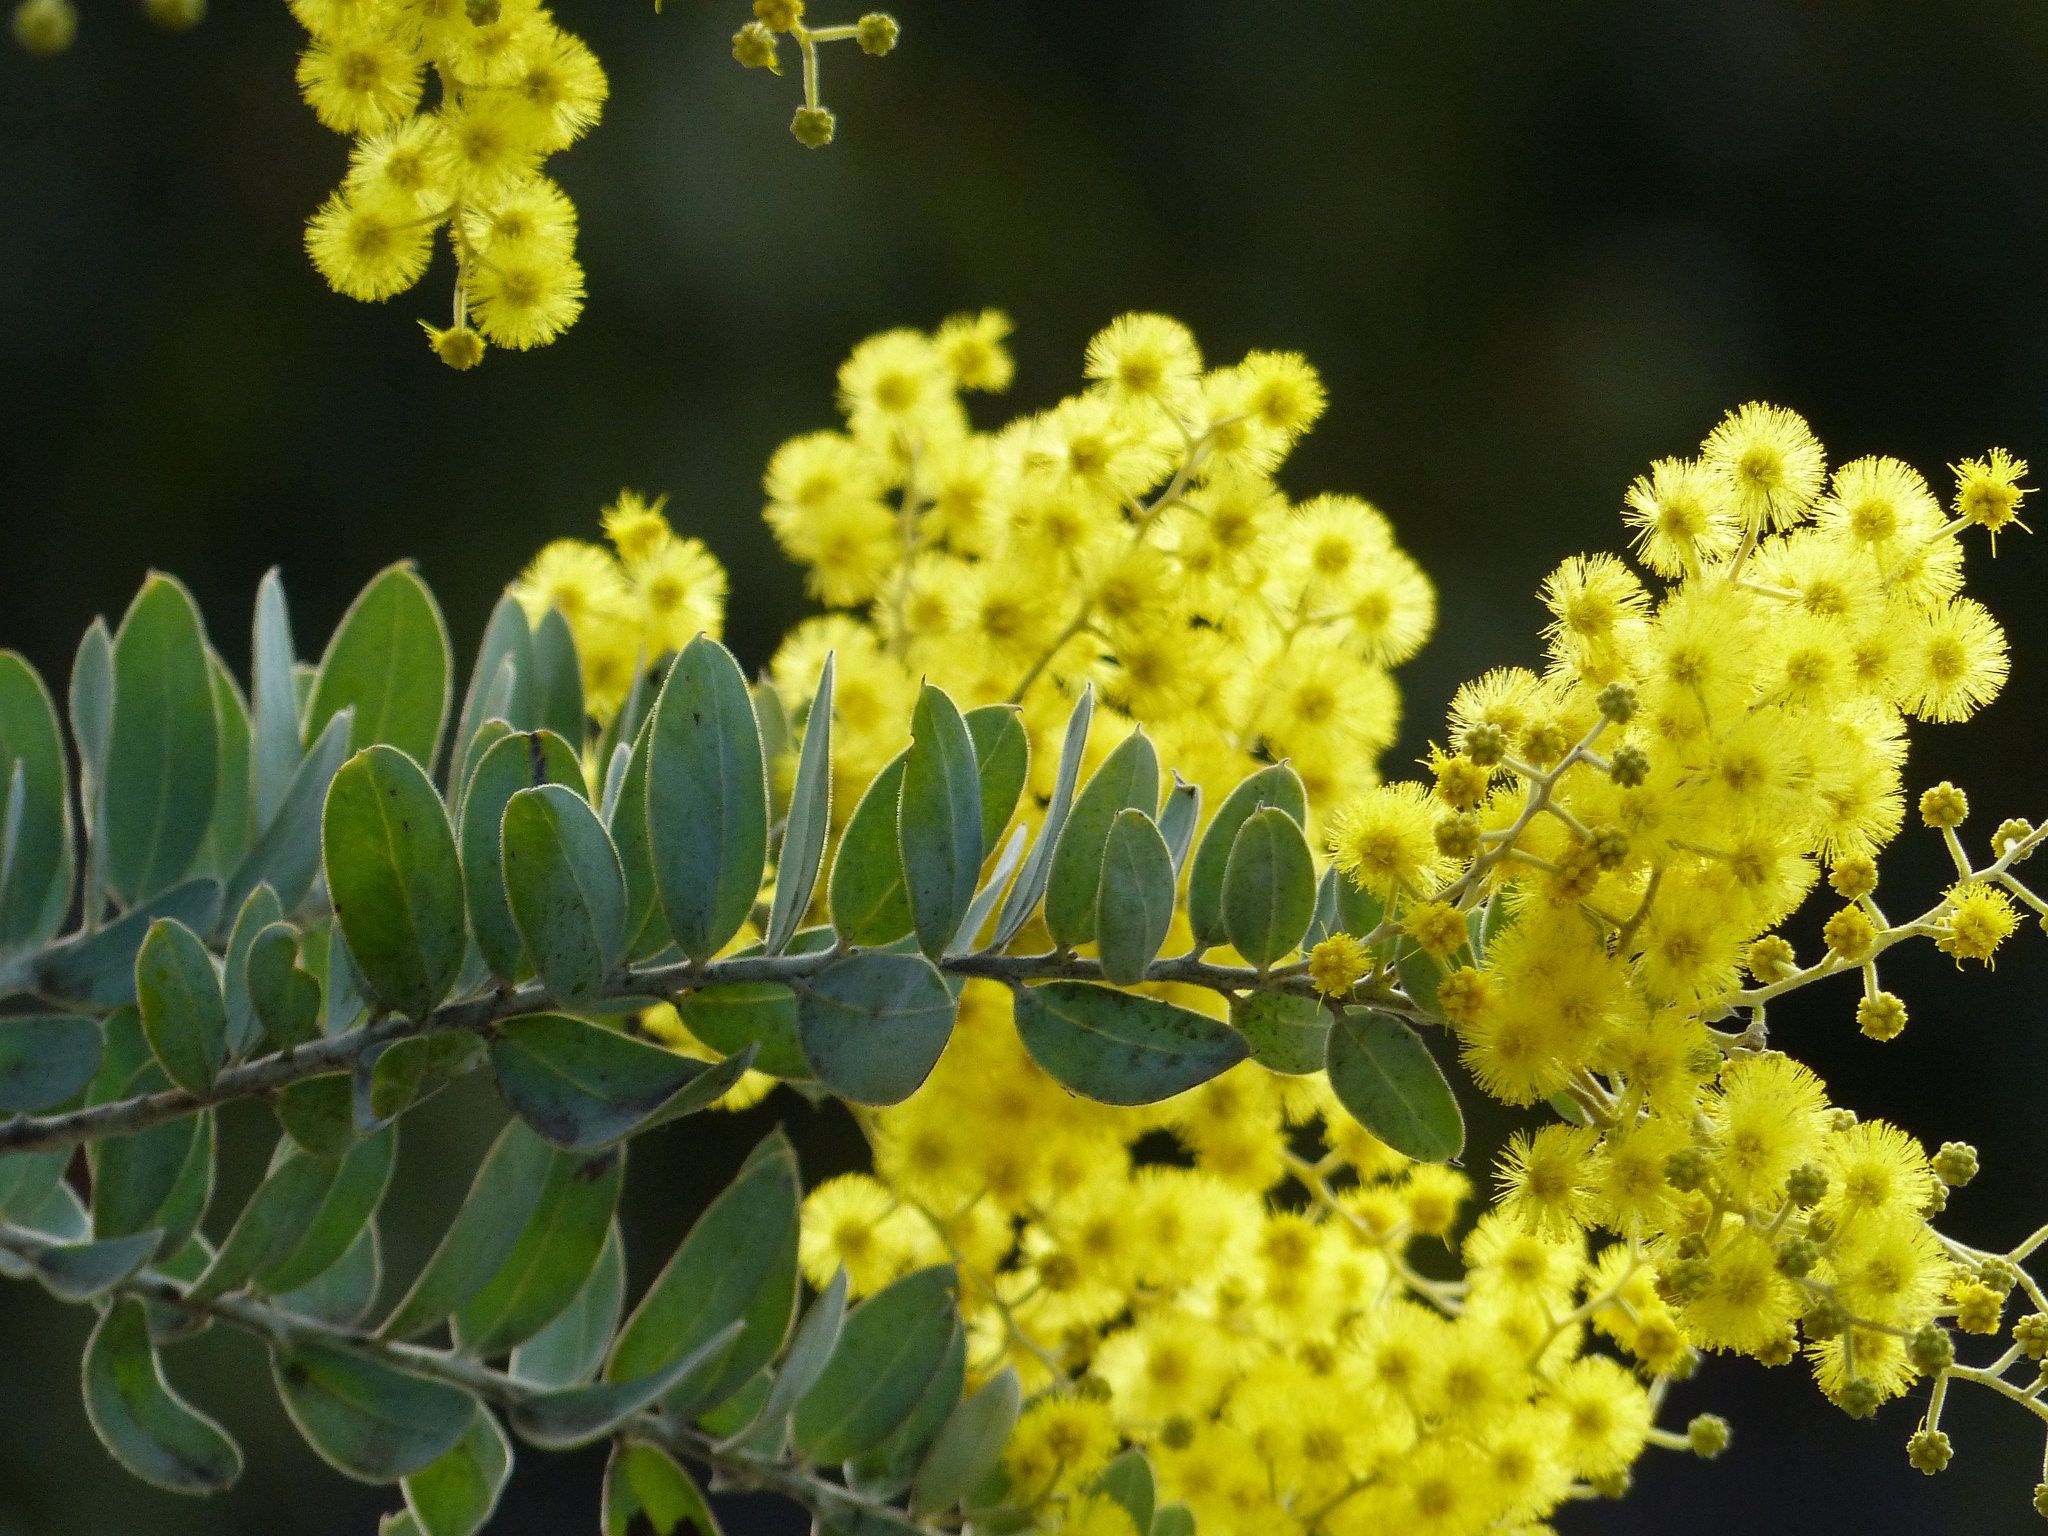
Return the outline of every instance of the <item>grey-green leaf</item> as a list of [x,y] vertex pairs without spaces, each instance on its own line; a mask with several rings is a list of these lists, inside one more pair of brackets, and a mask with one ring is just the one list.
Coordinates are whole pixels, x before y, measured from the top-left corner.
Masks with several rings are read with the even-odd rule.
[[328,723],[290,775],[277,810],[227,880],[226,903],[235,908],[259,882],[271,885],[284,912],[294,912],[305,899],[320,868],[322,812],[330,784],[348,753],[354,713],[346,708]]
[[1277,806],[1301,825],[1306,822],[1306,794],[1299,777],[1285,762],[1262,768],[1241,781],[1223,801],[1197,846],[1189,876],[1186,900],[1194,940],[1203,947],[1220,943],[1228,937],[1224,923],[1223,896],[1227,863],[1236,835],[1253,812],[1265,806]]
[[208,657],[218,734],[218,774],[212,817],[196,868],[225,877],[239,865],[248,851],[252,835],[250,773],[251,737],[248,711],[238,684],[218,654],[209,650]]
[[305,1440],[324,1460],[349,1477],[371,1483],[390,1483],[419,1472],[447,1454],[468,1430],[476,1404],[466,1393],[332,1343],[304,1336],[274,1353],[273,1372],[281,1400]]
[[190,871],[211,824],[219,767],[219,740],[210,664],[200,615],[187,589],[169,577],[153,573],[130,608],[113,644],[113,709],[104,786],[99,801],[105,848],[104,874],[109,887],[124,903],[138,903],[172,887]]
[[317,978],[299,965],[299,940],[296,930],[281,921],[267,924],[250,940],[242,968],[252,1014],[274,1045],[281,1048],[307,1043],[318,1036],[321,993]]
[[403,1338],[432,1326],[459,1309],[490,1281],[510,1255],[538,1205],[555,1153],[517,1118],[507,1124],[486,1155],[455,1218],[411,1288],[379,1330],[381,1338]]
[[513,1351],[508,1369],[516,1378],[544,1387],[567,1387],[587,1381],[601,1368],[622,1316],[626,1279],[622,1240],[614,1220],[597,1263],[568,1305],[544,1328]]
[[275,893],[268,884],[257,884],[242,903],[231,930],[224,958],[222,982],[228,1021],[228,1046],[230,1055],[237,1058],[248,1055],[261,1042],[263,1027],[251,1000],[248,983],[248,957],[257,937],[267,928],[282,921],[283,911]]
[[[452,744],[448,780],[452,798],[459,795],[476,763],[476,735],[488,719],[499,718],[515,729],[529,728],[535,721],[531,703],[534,664],[531,626],[519,601],[509,594],[502,595],[490,614],[458,716]],[[493,694],[509,680],[509,696],[499,701]]]
[[1148,1104],[1173,1096],[1216,1076],[1249,1054],[1242,1038],[1220,1021],[1160,1000],[1089,983],[1060,981],[1016,990],[1015,1015],[1019,1035],[1034,1060],[1065,1087],[1097,1102],[1120,1105]]
[[289,1141],[282,1143],[262,1183],[250,1197],[225,1240],[191,1290],[191,1300],[201,1302],[237,1289],[259,1271],[280,1264],[297,1247],[324,1204],[341,1165],[337,1160],[313,1156]]
[[375,1308],[376,1296],[382,1277],[382,1256],[377,1222],[374,1217],[361,1230],[340,1259],[313,1280],[275,1298],[281,1310],[344,1329],[359,1329]]
[[597,998],[623,956],[626,940],[626,892],[619,860],[601,820],[585,800],[571,789],[553,784],[518,791],[506,802],[502,843],[507,894],[515,922],[540,981],[554,998],[566,1004]]
[[735,1341],[677,1387],[666,1401],[669,1410],[686,1419],[730,1397],[779,1352],[793,1319],[798,1284],[796,1262],[800,1189],[794,1151],[778,1132],[759,1144],[741,1171],[697,1221],[627,1321],[613,1349],[606,1371],[607,1379],[630,1381],[651,1375],[698,1348],[738,1317],[747,1325]]
[[4,849],[0,849],[0,953],[37,947],[54,935],[62,924],[72,895],[74,850],[69,809],[69,773],[60,727],[53,701],[39,676],[17,652],[0,650],[0,799],[18,795],[18,801],[9,804]]
[[648,766],[647,822],[657,884],[671,931],[684,954],[701,963],[710,959],[737,933],[752,911],[765,871],[769,820],[763,750],[746,681],[731,655],[715,642],[699,635],[676,658],[655,708]]
[[105,901],[104,799],[107,759],[110,746],[114,690],[113,641],[104,619],[96,617],[83,635],[75,655],[67,696],[71,726],[80,764],[79,802],[81,814],[82,909],[89,924],[100,917]]
[[847,943],[868,946],[891,943],[911,932],[913,921],[898,838],[897,818],[908,752],[898,755],[877,774],[858,801],[841,837],[829,881],[828,900],[833,926]]
[[1117,1456],[1095,1479],[1094,1490],[1112,1499],[1131,1515],[1134,1530],[1149,1533],[1154,1518],[1156,1501],[1156,1485],[1152,1470],[1142,1450],[1134,1448]]
[[686,1526],[701,1536],[725,1536],[709,1501],[688,1472],[657,1447],[622,1439],[615,1445],[605,1474],[600,1523],[601,1536],[634,1536],[643,1528],[658,1536],[673,1536]]
[[984,849],[995,849],[1010,822],[1029,776],[1030,756],[1029,739],[1019,706],[999,703],[980,706],[966,712],[965,722],[972,739],[979,780],[982,842]]
[[525,946],[512,909],[505,882],[502,833],[505,809],[514,793],[544,784],[580,786],[583,779],[573,746],[551,731],[511,733],[475,752],[460,810],[460,851],[465,892],[478,947],[498,980],[513,983],[528,974]]
[[1292,1075],[1309,1075],[1324,1069],[1332,1015],[1318,999],[1288,993],[1252,991],[1231,998],[1231,1023],[1248,1043],[1253,1059],[1271,1070]]
[[1073,803],[1094,706],[1093,684],[1084,688],[1069,717],[1056,770],[1054,790],[1046,807],[1038,839],[1032,846],[999,914],[992,947],[1001,951],[1030,918],[1046,888],[1057,843]]
[[556,1388],[528,1396],[513,1406],[509,1416],[514,1429],[523,1439],[543,1449],[568,1451],[604,1437],[671,1389],[676,1383],[726,1350],[743,1331],[745,1323],[736,1317],[723,1330],[652,1374],[626,1381],[608,1381]]
[[273,566],[259,582],[252,629],[251,727],[252,737],[251,794],[255,828],[259,836],[276,819],[303,754],[299,715],[293,680],[295,654],[284,590],[279,572]]
[[424,769],[432,768],[448,710],[452,686],[452,665],[447,630],[433,596],[408,562],[382,570],[355,600],[337,628],[322,659],[305,716],[305,736],[313,739],[342,708],[355,707],[351,744],[358,751],[379,742],[399,750]]
[[136,1477],[171,1492],[203,1496],[219,1492],[235,1483],[243,1467],[239,1448],[219,1425],[187,1404],[166,1382],[149,1331],[146,1310],[142,1302],[131,1298],[116,1301],[99,1320],[86,1347],[83,1370],[85,1409],[96,1433],[113,1458]]
[[323,818],[323,847],[328,883],[338,923],[360,975],[381,1004],[410,1018],[424,1019],[447,994],[462,967],[467,943],[462,873],[442,800],[418,762],[392,746],[379,744],[363,749],[337,772],[330,788]]
[[569,1150],[588,1151],[609,1145],[630,1133],[708,1070],[707,1064],[610,1029],[563,1015],[536,1014],[505,1021],[489,1050],[500,1090],[511,1107],[547,1141]]
[[221,884],[209,877],[199,877],[157,895],[94,931],[82,932],[47,948],[37,969],[37,990],[46,996],[103,1008],[135,1002],[135,959],[153,921],[172,917],[198,932],[212,931],[221,909]]
[[955,1019],[955,1004],[942,976],[923,955],[863,950],[832,962],[809,979],[796,983],[799,1034],[810,1069],[829,1089],[854,1103],[884,1105],[900,1102],[923,1084],[943,1052]]
[[1293,952],[1306,932],[1315,912],[1316,876],[1307,841],[1298,823],[1278,806],[1264,806],[1251,813],[1240,827],[1226,862],[1223,890],[1224,935],[1246,960],[1263,970]]
[[943,953],[972,901],[983,857],[982,808],[974,742],[960,713],[948,694],[928,683],[923,686],[912,716],[913,739],[906,758],[898,811],[898,836],[915,931],[921,949],[934,960]]
[[165,1235],[161,1229],[149,1228],[133,1233],[93,1240],[52,1244],[39,1248],[29,1260],[36,1276],[53,1295],[66,1302],[77,1303],[102,1295],[136,1274],[154,1253]]
[[832,717],[835,689],[835,656],[827,654],[805,723],[803,741],[775,873],[775,892],[765,939],[767,953],[780,953],[795,934],[809,906],[823,858],[830,827]]
[[1095,928],[1104,978],[1120,986],[1130,986],[1142,981],[1165,941],[1174,911],[1174,872],[1171,851],[1158,826],[1145,811],[1133,808],[1117,812],[1106,842],[1095,917]]
[[501,1426],[489,1411],[479,1404],[458,1443],[436,1460],[402,1481],[406,1506],[421,1536],[475,1536],[486,1525],[495,1509],[512,1469],[512,1450]]
[[102,1034],[98,1020],[76,1015],[20,1015],[0,1019],[0,1113],[39,1112],[73,1097],[92,1079],[101,1058]]
[[531,690],[533,715],[538,725],[571,740],[581,740],[585,719],[581,667],[569,622],[560,611],[550,608],[535,626],[532,637],[534,665]]
[[766,1436],[763,1453],[779,1457],[786,1446],[789,1414],[824,1372],[837,1347],[848,1310],[848,1274],[842,1267],[806,1310],[791,1339],[790,1346],[769,1387],[768,1394],[758,1413],[743,1427],[720,1442],[721,1448],[730,1448]]
[[226,1005],[212,958],[197,935],[176,920],[167,918],[153,922],[136,957],[136,987],[143,1028],[152,1050],[173,1083],[198,1097],[208,1092],[226,1057],[228,1026]]
[[1006,1368],[956,1405],[931,1447],[912,1487],[911,1512],[921,1516],[943,1514],[957,1507],[997,1465],[1020,1413],[1021,1389],[1014,1369]]
[[1420,1036],[1402,1020],[1378,1010],[1346,1010],[1333,1026],[1329,1038],[1327,1067],[1330,1085],[1340,1102],[1364,1127],[1395,1150],[1423,1162],[1445,1162],[1458,1157],[1464,1146],[1464,1120],[1448,1081]]
[[1184,781],[1176,771],[1173,784],[1168,791],[1159,818],[1159,827],[1169,849],[1176,880],[1184,867],[1200,817],[1203,797],[1200,785]]
[[395,1126],[357,1142],[344,1153],[318,1207],[295,1241],[273,1260],[259,1265],[253,1275],[262,1290],[280,1295],[308,1284],[339,1263],[374,1214],[389,1186],[396,1162],[397,1131]]
[[588,1156],[554,1150],[534,1206],[509,1254],[487,1283],[455,1313],[455,1337],[462,1351],[482,1358],[500,1354],[525,1342],[553,1322],[576,1297],[600,1259],[617,1206],[625,1168],[625,1148],[613,1147]]
[[807,1458],[828,1463],[850,1460],[878,1447],[909,1418],[942,1363],[957,1327],[958,1276],[951,1266],[935,1266],[898,1279],[849,1314],[838,1345],[824,1371],[797,1405],[790,1424],[794,1443]]
[[807,1080],[813,1075],[800,1043],[798,998],[789,986],[774,982],[750,982],[719,985],[686,991],[676,998],[676,1007],[693,1034],[714,1050],[729,1056],[757,1046],[755,1068],[783,1080]]
[[1112,823],[1119,812],[1132,807],[1152,816],[1159,801],[1159,768],[1155,749],[1142,731],[1136,731],[1109,754],[1077,799],[1058,836],[1045,893],[1045,921],[1055,943],[1067,948],[1093,939],[1104,852]]

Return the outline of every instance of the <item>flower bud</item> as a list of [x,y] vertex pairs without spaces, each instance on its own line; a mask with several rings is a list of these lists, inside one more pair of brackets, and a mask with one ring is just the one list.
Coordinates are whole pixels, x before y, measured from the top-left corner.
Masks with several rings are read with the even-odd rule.
[[821,148],[832,142],[836,126],[835,116],[828,108],[805,106],[797,109],[791,124],[792,134],[805,146],[812,149]]

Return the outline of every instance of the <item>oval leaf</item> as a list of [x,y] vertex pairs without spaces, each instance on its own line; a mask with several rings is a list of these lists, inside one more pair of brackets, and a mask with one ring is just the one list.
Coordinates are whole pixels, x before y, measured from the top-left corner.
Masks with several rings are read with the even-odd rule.
[[814,1074],[835,1093],[855,1103],[885,1105],[900,1102],[924,1082],[942,1054],[955,1020],[955,1002],[942,976],[923,955],[862,950],[835,961],[807,980],[794,983],[798,1001],[798,1026],[805,1056]]
[[1220,1021],[1159,1000],[1083,982],[1055,982],[1016,990],[1015,1015],[1019,1035],[1033,1059],[1065,1087],[1097,1102],[1120,1105],[1149,1104],[1175,1095],[1216,1076],[1248,1055],[1244,1040]]
[[379,743],[395,748],[424,768],[432,768],[449,705],[452,688],[452,663],[447,630],[433,596],[408,562],[381,571],[356,599],[340,623],[321,662],[306,712],[305,736],[314,739],[342,709],[354,707],[351,746],[358,751]]
[[484,1287],[462,1305],[455,1315],[455,1339],[465,1353],[487,1358],[518,1346],[548,1326],[576,1298],[603,1253],[623,1182],[625,1150],[615,1147],[587,1156],[553,1150],[534,1206],[509,1254]]
[[1046,806],[1038,839],[1031,847],[1017,879],[1005,899],[996,926],[993,948],[1002,950],[1030,918],[1045,890],[1056,846],[1072,805],[1093,713],[1094,700],[1092,684],[1084,688],[1071,713],[1064,734],[1061,756],[1056,767],[1054,790]]
[[453,1387],[419,1377],[336,1344],[303,1337],[274,1353],[273,1372],[280,1398],[298,1430],[317,1454],[347,1476],[365,1482],[390,1483],[423,1470],[449,1452],[467,1432],[476,1408],[473,1398]]
[[210,664],[200,615],[188,591],[169,577],[152,574],[126,615],[113,645],[113,709],[100,807],[105,879],[109,888],[127,904],[140,902],[171,887],[190,871],[211,824],[219,769],[219,730]]
[[799,928],[813,895],[830,828],[832,715],[835,689],[835,657],[827,653],[807,716],[800,756],[775,872],[775,893],[765,940],[767,953],[781,953]]
[[1271,1070],[1292,1075],[1307,1075],[1323,1070],[1327,1055],[1327,1043],[1332,1021],[1330,1011],[1317,999],[1285,993],[1255,991],[1234,996],[1231,1001],[1231,1023],[1248,1043],[1253,1059]]
[[901,1278],[869,1298],[848,1316],[837,1349],[814,1385],[797,1404],[791,1422],[793,1443],[809,1459],[830,1463],[851,1460],[878,1447],[909,1418],[942,1363],[957,1330],[958,1276],[951,1266],[935,1266]]
[[907,754],[898,810],[898,838],[918,946],[933,960],[943,953],[972,901],[984,853],[981,802],[974,742],[951,697],[927,682],[923,687],[912,717],[913,740]]
[[1226,863],[1223,888],[1224,930],[1231,944],[1245,959],[1262,970],[1294,951],[1313,918],[1316,899],[1316,878],[1311,854],[1300,826],[1281,807],[1265,806],[1248,815],[1239,830]]
[[728,1057],[756,1046],[755,1068],[783,1080],[809,1080],[813,1074],[800,1042],[798,1001],[792,988],[779,982],[733,983],[680,993],[674,1001],[685,1023],[702,1043]]
[[454,1447],[426,1467],[403,1480],[403,1497],[420,1536],[475,1536],[489,1520],[512,1470],[512,1447],[494,1416],[478,1405],[467,1429]]
[[648,1376],[626,1381],[610,1381],[552,1389],[530,1395],[512,1406],[510,1421],[522,1438],[543,1449],[570,1450],[606,1436],[658,1399],[688,1374],[727,1349],[746,1326],[741,1319],[736,1319],[700,1346]]
[[828,897],[832,925],[846,943],[869,946],[891,943],[911,932],[913,921],[898,838],[898,810],[907,759],[906,753],[900,754],[880,771],[857,803],[841,838],[830,877]]
[[225,1000],[211,956],[195,933],[172,918],[152,923],[136,959],[137,996],[145,1037],[172,1082],[198,1097],[207,1094],[226,1058],[228,1026]]
[[979,785],[983,849],[996,848],[1011,820],[1029,777],[1030,759],[1029,736],[1023,724],[1021,708],[1010,704],[989,704],[967,711],[964,719],[973,742]]
[[[38,947],[52,937],[63,923],[72,895],[74,854],[69,806],[69,771],[55,705],[37,672],[15,651],[0,651],[0,804],[7,812],[0,846],[0,953]],[[19,811],[13,809],[12,798],[18,795]]]
[[1396,1151],[1423,1162],[1445,1162],[1457,1157],[1464,1147],[1464,1126],[1461,1112],[1447,1079],[1419,1035],[1402,1020],[1377,1010],[1348,1010],[1334,1023],[1329,1036],[1327,1066],[1331,1088],[1345,1108],[1368,1130]]
[[601,820],[581,796],[559,784],[519,790],[505,805],[502,845],[507,894],[516,925],[542,984],[559,1001],[574,1003],[596,998],[623,956],[626,940],[626,892],[619,860]]
[[467,946],[462,878],[453,835],[441,800],[418,762],[389,745],[374,745],[358,753],[337,772],[329,791],[322,824],[325,868],[336,917],[356,967],[379,1003],[410,1018],[424,1019],[445,996],[461,970]]
[[1022,1393],[1015,1370],[1007,1367],[955,1407],[934,1442],[912,1486],[911,1511],[920,1516],[944,1514],[960,1504],[996,1466],[1018,1418]]
[[664,1452],[652,1446],[621,1439],[614,1447],[606,1470],[599,1527],[604,1536],[634,1536],[645,1529],[655,1536],[674,1536],[686,1526],[701,1536],[723,1536],[722,1528],[706,1496],[689,1473]]
[[1159,806],[1159,769],[1155,749],[1142,731],[1136,731],[1112,751],[1075,801],[1053,853],[1045,897],[1045,920],[1055,942],[1068,949],[1093,938],[1104,851],[1112,823],[1119,812],[1132,807],[1150,816]]
[[132,1298],[115,1302],[98,1322],[86,1347],[83,1370],[85,1406],[94,1430],[111,1455],[131,1474],[167,1491],[196,1495],[215,1494],[232,1485],[242,1472],[241,1451],[216,1422],[192,1408],[168,1386],[151,1342],[145,1305]]
[[671,931],[684,954],[701,963],[709,960],[735,936],[752,911],[767,862],[768,812],[764,757],[752,704],[743,675],[729,651],[700,635],[677,656],[655,708],[649,749],[647,823],[658,888]]
[[1102,877],[1098,894],[1095,927],[1103,973],[1107,980],[1126,987],[1142,981],[1165,941],[1172,920],[1174,903],[1174,873],[1171,853],[1160,830],[1143,810],[1125,809],[1114,818],[1105,848]]
[[96,1019],[73,1015],[42,1015],[0,1018],[0,1113],[39,1112],[74,1096],[93,1078],[101,1059],[102,1031]]
[[1239,783],[1225,799],[1198,844],[1189,877],[1186,899],[1190,924],[1196,944],[1209,947],[1227,939],[1223,914],[1223,891],[1229,853],[1244,822],[1261,807],[1276,806],[1290,815],[1299,825],[1306,822],[1306,794],[1299,776],[1284,762],[1258,770]]
[[622,1316],[626,1278],[622,1242],[614,1220],[596,1265],[567,1306],[544,1328],[513,1351],[508,1368],[513,1376],[543,1387],[566,1387],[587,1381],[601,1368]]
[[568,1150],[587,1151],[610,1145],[631,1132],[709,1069],[706,1063],[630,1037],[618,1031],[562,1015],[535,1014],[507,1020],[489,1048],[499,1087],[509,1105],[544,1139]]
[[581,784],[581,769],[571,745],[550,731],[509,734],[478,753],[460,807],[460,855],[469,911],[479,949],[499,981],[516,982],[528,974],[524,943],[511,908],[504,877],[502,832],[505,809],[515,792],[545,784]]

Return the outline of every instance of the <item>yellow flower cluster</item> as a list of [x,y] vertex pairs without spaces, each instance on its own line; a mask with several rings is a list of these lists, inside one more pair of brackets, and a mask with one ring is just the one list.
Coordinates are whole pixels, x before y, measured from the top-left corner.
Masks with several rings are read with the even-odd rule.
[[[426,327],[433,349],[450,367],[469,368],[481,360],[487,342],[521,349],[549,343],[577,319],[583,306],[584,273],[575,256],[576,209],[562,189],[540,171],[548,156],[571,145],[597,122],[608,92],[605,73],[584,42],[557,27],[540,0],[292,0],[293,12],[311,36],[296,71],[300,91],[324,126],[354,139],[347,176],[306,228],[306,243],[316,267],[336,291],[363,300],[383,300],[413,287],[429,265],[436,232],[445,228],[456,262],[453,317],[448,328]],[[430,76],[437,92],[431,108],[423,103]]]
[[700,632],[715,639],[722,635],[728,586],[725,569],[698,538],[675,536],[665,513],[666,498],[651,499],[624,490],[601,516],[612,549],[583,540],[561,539],[546,545],[510,589],[534,622],[552,608],[568,620],[578,646],[587,709],[601,721],[611,719],[638,678],[661,657],[680,649]]

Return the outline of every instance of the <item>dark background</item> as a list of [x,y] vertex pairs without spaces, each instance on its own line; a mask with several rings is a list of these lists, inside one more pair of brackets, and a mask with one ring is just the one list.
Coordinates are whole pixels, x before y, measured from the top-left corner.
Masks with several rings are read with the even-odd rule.
[[[833,48],[824,78],[842,142],[809,154],[785,132],[796,89],[727,60],[742,0],[672,0],[669,11],[561,0],[613,74],[607,120],[554,167],[582,207],[591,307],[562,343],[458,377],[429,357],[414,320],[446,314],[446,257],[416,294],[366,307],[326,292],[301,255],[300,224],[341,174],[345,150],[297,100],[289,75],[299,34],[279,5],[235,6],[181,39],[89,0],[78,47],[48,64],[0,54],[0,638],[58,676],[93,613],[116,615],[150,565],[188,579],[238,667],[256,578],[281,563],[310,656],[363,579],[394,557],[416,555],[469,647],[497,590],[544,539],[591,531],[596,508],[623,484],[673,493],[673,510],[733,568],[732,644],[755,664],[805,603],[758,521],[758,471],[782,437],[828,424],[833,365],[868,332],[993,303],[1017,318],[1020,407],[1071,389],[1087,335],[1128,307],[1182,315],[1215,356],[1297,346],[1322,366],[1334,405],[1287,472],[1292,491],[1354,490],[1381,502],[1443,592],[1440,637],[1402,676],[1411,715],[1395,764],[1422,751],[1459,679],[1536,655],[1534,585],[1563,554],[1617,543],[1619,493],[1652,456],[1689,451],[1727,406],[1758,396],[1805,411],[1837,460],[1883,450],[1929,471],[1995,443],[2048,462],[2048,13],[2034,0],[1951,3],[1246,3],[1004,4],[901,0],[905,44],[886,62]],[[1676,1400],[1735,1420],[1736,1449],[1715,1467],[1653,1454],[1627,1504],[1565,1510],[1564,1532],[2025,1531],[2040,1458],[2035,1421],[1959,1388],[1948,1417],[1958,1465],[1930,1481],[1904,1464],[1915,1405],[1855,1425],[1823,1403],[1801,1372],[1716,1362]],[[0,1536],[97,1530],[364,1533],[391,1495],[346,1484],[291,1441],[250,1344],[210,1339],[182,1351],[181,1379],[245,1437],[252,1466],[233,1495],[192,1505],[126,1480],[93,1444],[72,1384],[85,1318],[18,1286],[0,1298]],[[1772,1014],[1780,1036],[1862,1110],[1981,1146],[1989,1171],[1952,1207],[1951,1229],[2001,1247],[2044,1218],[2042,936],[2030,926],[1995,977],[1957,973],[1925,946],[1886,968],[1915,1023],[1884,1048],[1854,1034],[1848,983]],[[1970,727],[1918,733],[1913,785],[1953,775],[1976,797],[1973,843],[2003,814],[2045,814],[2038,719],[2048,689],[2047,548],[2013,535],[1994,567],[1973,544],[1973,582],[2013,630],[2017,672],[2004,698]],[[802,1135],[814,1178],[852,1156],[833,1118],[781,1101],[743,1120],[642,1142],[630,1195],[637,1282],[778,1115]],[[387,1223],[388,1250],[408,1273],[452,1208],[490,1128],[482,1095],[469,1113],[416,1116]],[[593,1530],[598,1462],[533,1457],[495,1526],[505,1533]],[[1943,874],[1929,835],[1909,833],[1886,865],[1894,909],[1922,906]],[[787,1528],[764,1508],[738,1506],[734,1536]],[[228,1124],[254,1156],[261,1112]]]

